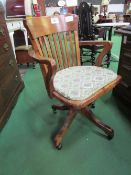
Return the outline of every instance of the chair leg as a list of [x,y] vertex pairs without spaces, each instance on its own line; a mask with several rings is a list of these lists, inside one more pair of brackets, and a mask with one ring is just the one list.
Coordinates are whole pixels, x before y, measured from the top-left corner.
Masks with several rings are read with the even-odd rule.
[[86,117],[98,127],[104,131],[107,136],[108,139],[112,139],[114,135],[114,133],[113,129],[99,120],[98,120],[90,109],[83,108],[81,111]]
[[63,137],[67,131],[71,124],[76,115],[76,110],[75,110],[71,108],[69,111],[69,113],[65,121],[63,126],[62,127],[58,132],[54,138],[54,140],[53,138],[54,144],[57,149],[61,149],[62,148],[62,144],[61,144]]
[[95,108],[95,102],[92,102],[89,106],[89,107],[94,108]]
[[55,114],[56,112],[56,110],[69,110],[69,107],[64,105],[60,106],[61,105],[52,105],[52,109]]

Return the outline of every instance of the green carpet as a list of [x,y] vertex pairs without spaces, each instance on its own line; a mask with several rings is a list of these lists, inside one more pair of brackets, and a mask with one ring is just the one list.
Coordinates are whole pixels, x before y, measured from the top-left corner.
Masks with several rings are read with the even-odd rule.
[[114,56],[116,60],[119,60],[120,50],[120,46],[122,38],[120,35],[116,34],[115,35],[113,30],[112,41],[113,45],[112,46],[112,52],[113,58]]
[[[60,152],[53,147],[51,139],[52,135],[61,125],[67,113],[58,111],[55,115],[52,112],[50,105],[57,102],[48,98],[44,85],[41,73],[38,64],[35,70],[30,68],[24,77],[25,87],[19,97],[16,105],[12,112],[11,116],[0,134],[0,175],[105,175],[131,175],[131,117],[131,111],[114,97],[109,93],[96,102],[96,108],[92,111],[104,122],[111,126],[115,131],[115,135],[113,139],[109,141],[104,136],[102,131],[97,128],[85,118],[78,114],[69,131],[64,138],[63,143],[63,148]],[[117,68],[117,63],[112,62],[110,68]]]

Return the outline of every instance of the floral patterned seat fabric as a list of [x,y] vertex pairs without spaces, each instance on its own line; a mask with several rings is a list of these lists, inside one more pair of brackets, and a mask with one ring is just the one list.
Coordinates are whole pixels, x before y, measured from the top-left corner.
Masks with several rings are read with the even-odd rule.
[[73,66],[75,67],[71,67],[58,71],[55,76],[53,84],[56,91],[61,94],[65,97],[72,100],[83,100],[89,97],[94,94],[98,90],[102,88],[117,78],[117,74],[110,70],[105,68],[93,66]]

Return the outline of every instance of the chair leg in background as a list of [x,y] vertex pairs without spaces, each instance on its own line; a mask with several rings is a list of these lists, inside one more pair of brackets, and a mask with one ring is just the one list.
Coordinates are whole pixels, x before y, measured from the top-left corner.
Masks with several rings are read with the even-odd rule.
[[91,64],[94,65],[95,65],[95,56],[96,52],[94,47],[92,47],[91,52],[92,52],[91,55]]
[[106,62],[107,68],[109,68],[111,60],[111,53],[110,51],[107,55],[107,59]]
[[112,128],[102,122],[96,118],[96,117],[90,109],[83,108],[81,111],[86,117],[98,127],[104,131],[107,136],[108,139],[112,139],[114,135],[114,132]]
[[70,109],[69,112],[68,116],[67,116],[65,121],[62,127],[58,132],[53,139],[54,144],[57,149],[60,150],[62,147],[62,143],[61,143],[64,136],[71,124],[76,115],[76,110],[72,109]]

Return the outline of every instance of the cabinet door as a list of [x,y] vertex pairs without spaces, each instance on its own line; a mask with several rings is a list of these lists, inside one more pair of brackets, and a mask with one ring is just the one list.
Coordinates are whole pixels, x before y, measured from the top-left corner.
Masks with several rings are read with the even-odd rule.
[[8,32],[7,28],[4,23],[1,23],[0,26],[0,42],[5,38],[7,37]]
[[[10,45],[10,39],[8,38],[3,38],[0,42],[0,54],[1,56],[5,54],[12,53],[12,47]],[[1,62],[1,58],[0,56],[0,60]]]
[[1,90],[3,102],[4,107],[5,109],[12,99],[13,97],[14,99],[15,91],[16,93],[18,87],[21,82],[21,78],[17,70],[13,70],[15,71],[13,72],[7,76],[5,78],[2,84],[1,85]]
[[[2,113],[3,113],[4,109],[3,99],[1,87],[0,88],[0,117]],[[0,118],[0,120],[1,120],[1,119]]]
[[4,9],[1,2],[0,3],[0,129],[3,127],[9,116],[12,109],[16,102],[18,96],[21,90],[23,89],[24,85],[22,80],[21,79],[16,62],[11,44],[6,24],[4,17]]

